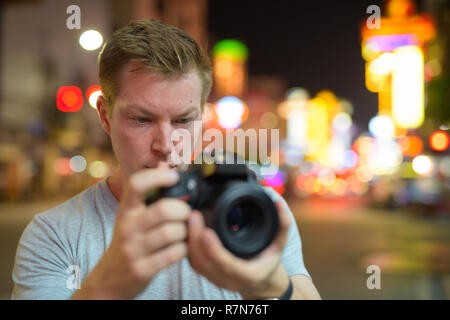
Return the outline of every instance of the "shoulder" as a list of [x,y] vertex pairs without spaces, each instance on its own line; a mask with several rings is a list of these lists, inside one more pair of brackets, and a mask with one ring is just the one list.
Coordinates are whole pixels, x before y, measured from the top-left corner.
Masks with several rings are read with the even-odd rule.
[[64,220],[69,220],[73,221],[79,219],[82,215],[86,214],[87,208],[95,206],[95,196],[97,185],[94,185],[85,190],[69,199],[56,206],[52,208],[42,212],[35,215],[35,219],[43,221],[51,222],[56,223],[60,223]]
[[35,215],[25,230],[24,235],[28,233],[34,236],[44,235],[48,238],[58,237],[60,241],[64,234],[70,237],[72,233],[76,234],[80,228],[83,221],[91,219],[97,209],[96,201],[99,184],[95,184],[71,198],[52,208]]

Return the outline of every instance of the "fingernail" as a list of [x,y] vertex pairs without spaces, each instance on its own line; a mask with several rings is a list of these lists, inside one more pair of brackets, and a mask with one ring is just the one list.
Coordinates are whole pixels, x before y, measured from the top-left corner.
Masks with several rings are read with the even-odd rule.
[[191,222],[194,224],[198,224],[200,223],[200,219],[199,214],[197,211],[193,211],[192,214],[191,218]]

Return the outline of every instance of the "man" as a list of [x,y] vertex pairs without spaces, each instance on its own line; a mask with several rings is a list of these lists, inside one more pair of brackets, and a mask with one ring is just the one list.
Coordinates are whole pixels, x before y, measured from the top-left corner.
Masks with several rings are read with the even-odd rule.
[[13,275],[15,285],[12,298],[19,299],[228,299],[254,299],[277,298],[291,299],[320,298],[303,263],[300,238],[292,215],[283,199],[272,192],[271,196],[277,201],[280,229],[274,242],[256,257],[249,260],[237,258],[224,248],[214,231],[206,227],[201,213],[190,209],[186,203],[176,199],[162,199],[148,206],[144,205],[144,195],[152,188],[174,185],[179,179],[170,156],[174,149],[171,137],[173,131],[180,128],[193,133],[193,123],[201,119],[202,109],[211,88],[211,66],[208,58],[191,38],[181,30],[154,20],[141,20],[116,31],[99,55],[99,76],[103,95],[97,100],[97,108],[102,126],[110,137],[118,164],[111,176],[57,207],[35,216],[24,232],[19,243]]

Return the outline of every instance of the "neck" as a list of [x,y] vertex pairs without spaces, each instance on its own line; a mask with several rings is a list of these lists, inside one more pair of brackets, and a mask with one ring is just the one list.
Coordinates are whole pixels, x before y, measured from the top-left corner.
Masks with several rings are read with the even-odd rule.
[[120,201],[123,190],[123,186],[124,186],[126,181],[126,177],[124,176],[123,172],[120,167],[120,165],[118,165],[114,170],[111,176],[107,179],[107,183],[111,191],[117,200]]

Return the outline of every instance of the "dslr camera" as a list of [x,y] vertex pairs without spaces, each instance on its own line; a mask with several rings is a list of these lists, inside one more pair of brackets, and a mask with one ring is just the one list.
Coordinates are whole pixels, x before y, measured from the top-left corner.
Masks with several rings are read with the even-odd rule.
[[148,192],[146,198],[146,204],[148,205],[162,198],[168,197],[177,198],[187,202],[192,209],[197,209],[203,214],[206,226],[215,230],[224,246],[234,255],[246,259],[253,257],[265,249],[274,239],[279,228],[278,214],[275,204],[257,181],[255,173],[244,163],[240,163],[213,163],[189,164],[186,170],[180,172],[180,178],[178,183],[171,187],[155,189]]

